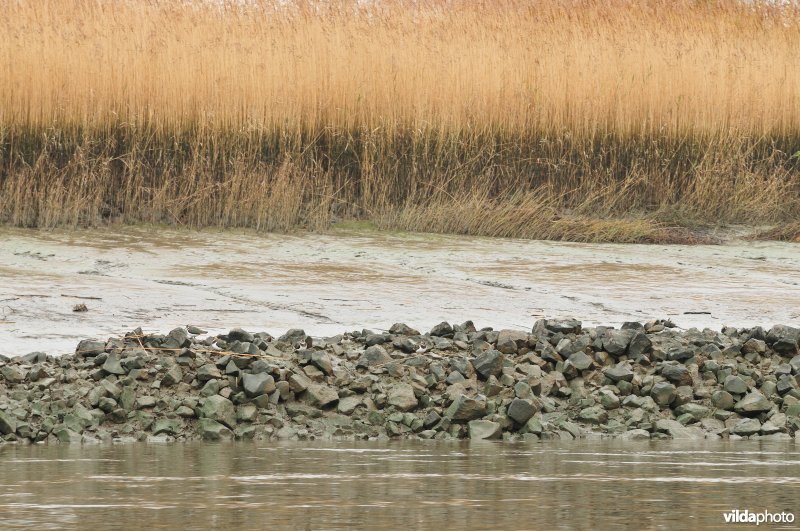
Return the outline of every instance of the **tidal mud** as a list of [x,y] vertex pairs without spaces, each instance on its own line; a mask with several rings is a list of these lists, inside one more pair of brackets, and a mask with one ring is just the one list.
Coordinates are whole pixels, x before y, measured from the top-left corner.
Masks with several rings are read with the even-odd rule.
[[[528,330],[533,319],[580,316],[587,325],[620,325],[624,322],[668,318],[681,327],[757,326],[766,323],[800,324],[800,247],[787,243],[752,242],[710,246],[580,244],[435,235],[366,232],[296,235],[259,234],[225,231],[188,231],[135,229],[49,232],[0,228],[0,354],[12,356],[40,350],[54,355],[72,352],[77,341],[87,337],[110,337],[139,326],[151,334],[193,324],[218,334],[226,331],[232,324],[276,334],[300,325],[310,334],[322,336],[365,327],[384,331],[397,321],[409,321],[427,329],[444,320],[472,320],[497,328]],[[87,312],[72,312],[76,304],[86,304]]]

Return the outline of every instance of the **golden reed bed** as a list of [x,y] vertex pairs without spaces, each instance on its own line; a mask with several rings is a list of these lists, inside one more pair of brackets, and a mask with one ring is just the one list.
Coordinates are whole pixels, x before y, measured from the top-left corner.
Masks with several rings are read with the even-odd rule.
[[800,210],[800,8],[732,1],[513,0],[329,1],[8,0],[0,10],[0,221],[21,226],[85,225],[111,220],[286,230],[296,227],[323,229],[334,219],[364,218],[386,228],[492,235],[596,241],[667,241],[691,236],[686,228],[724,223],[797,226]]

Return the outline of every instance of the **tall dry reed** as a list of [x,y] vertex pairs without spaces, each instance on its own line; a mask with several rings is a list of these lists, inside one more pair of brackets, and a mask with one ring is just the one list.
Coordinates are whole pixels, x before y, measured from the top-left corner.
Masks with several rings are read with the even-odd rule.
[[800,9],[774,3],[686,0],[422,0],[326,1],[10,0],[0,10],[0,221],[27,226],[85,224],[107,219],[284,230],[299,226],[323,229],[333,216],[370,218],[385,227],[511,236],[634,241],[660,238],[666,227],[699,223],[786,223],[800,220]]

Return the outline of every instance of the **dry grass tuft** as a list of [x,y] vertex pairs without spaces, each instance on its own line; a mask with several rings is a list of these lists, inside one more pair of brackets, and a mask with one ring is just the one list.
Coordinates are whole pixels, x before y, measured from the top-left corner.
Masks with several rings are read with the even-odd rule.
[[781,225],[769,230],[763,231],[755,235],[752,239],[763,240],[769,240],[784,241],[800,243],[800,222],[796,222],[784,225]]
[[278,230],[326,227],[332,217],[370,219],[385,227],[458,233],[597,241],[664,241],[697,223],[787,224],[800,220],[800,7],[772,2],[712,2],[697,0],[391,0],[200,2],[61,0],[15,0],[0,9],[0,221],[23,226],[87,225],[115,219],[133,222],[164,222],[196,227],[212,225]]

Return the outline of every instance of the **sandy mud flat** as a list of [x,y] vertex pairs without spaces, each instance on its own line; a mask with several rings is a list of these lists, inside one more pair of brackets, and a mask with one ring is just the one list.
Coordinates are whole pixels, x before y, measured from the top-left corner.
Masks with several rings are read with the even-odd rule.
[[[296,326],[315,336],[333,335],[348,329],[386,330],[397,321],[429,327],[443,321],[475,320],[476,325],[529,331],[535,319],[575,316],[587,324],[619,325],[625,322],[668,317],[681,327],[768,326],[775,323],[796,324],[800,321],[800,247],[790,244],[753,242],[716,246],[597,245],[433,235],[393,235],[370,232],[298,235],[266,235],[220,231],[197,232],[137,229],[50,232],[0,229],[0,354],[15,356],[37,350],[57,354],[73,352],[78,341],[87,337],[108,338],[140,326],[146,331],[157,332],[191,324],[219,333],[235,326],[278,334]],[[87,312],[73,312],[73,305],[85,303]]]

